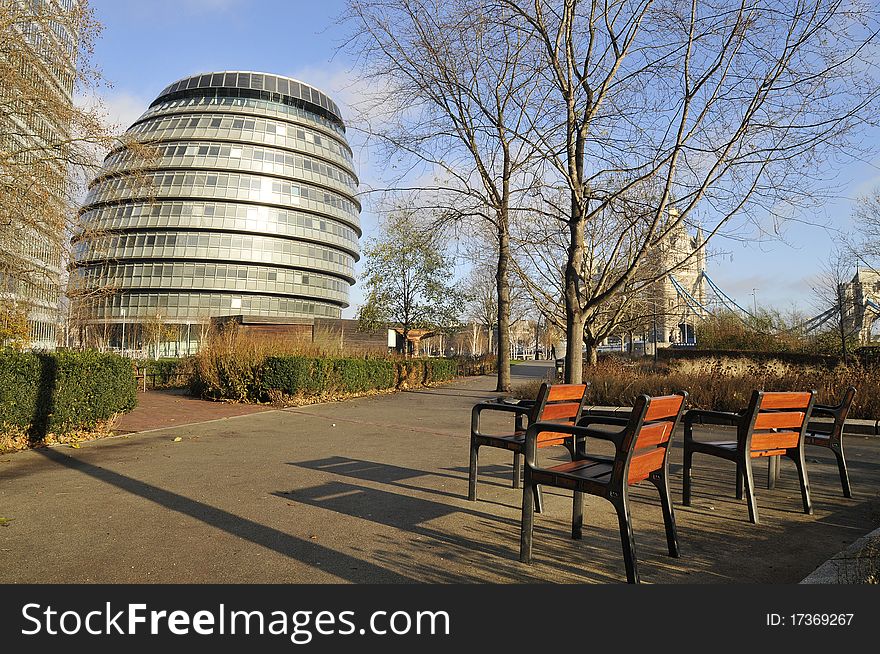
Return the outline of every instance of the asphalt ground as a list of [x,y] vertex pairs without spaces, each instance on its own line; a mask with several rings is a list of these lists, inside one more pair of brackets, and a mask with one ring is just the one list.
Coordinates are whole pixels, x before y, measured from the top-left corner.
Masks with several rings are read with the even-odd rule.
[[[569,539],[570,495],[552,489],[545,492],[545,512],[536,516],[533,564],[518,562],[521,491],[511,488],[511,454],[492,448],[482,448],[478,502],[466,500],[470,408],[475,402],[496,397],[493,377],[474,377],[427,389],[290,409],[270,410],[81,443],[79,448],[60,446],[0,456],[0,516],[7,519],[0,529],[0,583],[80,583],[601,583],[625,581],[616,517],[610,504],[600,498],[586,497],[584,540]],[[761,525],[749,524],[746,503],[734,499],[734,468],[728,461],[696,455],[692,507],[681,506],[681,434],[677,434],[671,457],[673,495],[682,557],[667,557],[661,512],[654,488],[646,483],[632,489],[635,540],[643,583],[794,583],[880,523],[880,438],[848,437],[846,447],[855,498],[843,498],[832,456],[826,449],[807,448],[814,515],[803,515],[794,465],[785,461],[775,490],[756,489]],[[547,361],[515,366],[515,381],[551,373]],[[565,450],[541,452],[564,461]],[[766,467],[757,463],[757,478],[763,481]],[[205,417],[193,407],[193,418]]]

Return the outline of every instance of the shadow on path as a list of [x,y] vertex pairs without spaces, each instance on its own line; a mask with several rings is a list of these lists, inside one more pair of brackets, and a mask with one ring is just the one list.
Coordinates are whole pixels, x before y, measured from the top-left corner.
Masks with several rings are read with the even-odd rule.
[[[58,464],[77,471],[155,503],[160,506],[198,520],[215,528],[311,566],[326,562],[325,570],[329,569],[336,575],[352,582],[411,583],[415,580],[371,563],[296,537],[229,512],[121,474],[70,457],[54,449],[47,448],[36,451]],[[357,573],[349,568],[358,567]]]

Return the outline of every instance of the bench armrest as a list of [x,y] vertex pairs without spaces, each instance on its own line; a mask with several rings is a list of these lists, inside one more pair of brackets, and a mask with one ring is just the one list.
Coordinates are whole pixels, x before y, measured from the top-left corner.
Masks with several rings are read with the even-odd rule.
[[838,411],[839,407],[814,404],[812,412],[811,417],[827,417],[834,418],[836,417],[835,413]]
[[582,415],[577,424],[578,427],[585,427],[590,424],[600,424],[616,426],[624,426],[628,424],[629,418],[616,417],[612,416],[592,415]]
[[703,424],[730,425],[737,425],[741,420],[743,416],[739,413],[705,410],[691,409],[686,411],[683,418],[685,425],[692,425],[696,420]]
[[501,403],[493,401],[477,403],[472,409],[471,432],[472,435],[480,435],[479,426],[480,416],[483,411],[495,411],[513,414],[516,420],[523,415],[527,416],[532,412],[533,405],[524,406],[520,404],[513,404]]
[[601,431],[579,426],[556,423],[548,421],[541,421],[530,424],[525,434],[525,460],[528,465],[534,468],[536,463],[537,435],[544,432],[571,434],[576,441],[588,438],[595,438],[612,442],[619,450],[626,429],[614,432]]

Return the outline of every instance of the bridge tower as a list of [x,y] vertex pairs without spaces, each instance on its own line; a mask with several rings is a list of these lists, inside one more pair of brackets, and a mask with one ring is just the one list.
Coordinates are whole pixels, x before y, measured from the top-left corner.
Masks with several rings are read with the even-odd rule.
[[[671,271],[651,287],[651,309],[656,308],[657,335],[657,347],[667,347],[674,343],[695,343],[695,325],[699,319],[678,292],[673,284],[672,277],[702,306],[706,301],[706,283],[703,277],[706,267],[706,255],[702,230],[698,227],[692,235],[685,224],[681,223],[675,227],[657,248],[657,268],[663,271]],[[671,208],[668,213],[671,221],[678,216],[677,209]],[[652,328],[648,326],[648,342],[653,342]],[[654,316],[647,316],[650,322]]]
[[860,343],[868,343],[871,339],[871,329],[873,324],[880,316],[880,272],[868,269],[857,268],[855,275],[851,281],[842,285],[844,312],[844,320],[847,331],[858,333],[858,339]]

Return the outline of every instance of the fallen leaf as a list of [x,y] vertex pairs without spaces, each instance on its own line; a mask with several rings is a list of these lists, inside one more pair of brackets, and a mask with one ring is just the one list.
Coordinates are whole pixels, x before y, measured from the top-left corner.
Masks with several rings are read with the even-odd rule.
[[70,443],[70,447],[76,449],[80,449],[81,446],[77,443],[73,442],[75,443]]
[[180,436],[173,438],[173,442],[180,442],[182,441],[182,437],[178,437]]
[[8,518],[0,517],[0,526],[6,527],[7,525],[8,527],[12,520],[13,519],[9,518]]

